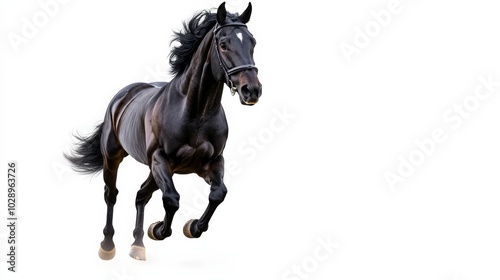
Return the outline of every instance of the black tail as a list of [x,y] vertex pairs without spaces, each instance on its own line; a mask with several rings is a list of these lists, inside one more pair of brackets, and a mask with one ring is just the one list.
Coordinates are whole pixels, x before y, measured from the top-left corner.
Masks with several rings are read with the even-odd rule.
[[90,174],[97,173],[103,169],[103,157],[101,151],[101,147],[100,142],[103,129],[103,123],[99,124],[91,136],[85,137],[79,135],[75,135],[75,137],[78,141],[75,148],[70,155],[64,154],[65,158],[72,164],[74,170],[81,173],[86,174]]

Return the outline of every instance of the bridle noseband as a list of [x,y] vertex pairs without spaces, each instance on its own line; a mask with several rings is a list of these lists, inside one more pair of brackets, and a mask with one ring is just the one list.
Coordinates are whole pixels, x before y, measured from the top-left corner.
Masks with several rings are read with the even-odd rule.
[[214,29],[213,33],[214,37],[214,46],[216,50],[216,54],[219,61],[219,64],[223,70],[225,74],[226,83],[229,87],[231,91],[231,95],[233,95],[237,92],[237,88],[234,85],[230,78],[230,76],[234,74],[242,71],[254,69],[257,70],[259,69],[253,64],[247,64],[233,67],[229,68],[222,58],[219,50],[216,36],[218,32],[222,29],[226,27],[248,27],[243,23],[238,23],[230,23],[220,26],[222,25],[217,24]]

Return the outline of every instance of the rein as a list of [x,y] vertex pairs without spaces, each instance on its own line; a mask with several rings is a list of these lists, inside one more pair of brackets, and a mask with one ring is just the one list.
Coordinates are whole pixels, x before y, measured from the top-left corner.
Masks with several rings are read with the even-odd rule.
[[225,74],[226,83],[231,91],[231,95],[234,96],[237,91],[237,89],[234,85],[230,78],[230,76],[234,74],[242,71],[254,69],[257,70],[259,69],[253,64],[246,64],[229,68],[222,58],[218,47],[216,35],[222,29],[226,27],[237,27],[235,26],[244,27],[248,27],[242,23],[230,23],[221,26],[217,24],[213,32],[214,38],[214,44],[216,51],[217,57],[219,61],[219,64],[223,70]]

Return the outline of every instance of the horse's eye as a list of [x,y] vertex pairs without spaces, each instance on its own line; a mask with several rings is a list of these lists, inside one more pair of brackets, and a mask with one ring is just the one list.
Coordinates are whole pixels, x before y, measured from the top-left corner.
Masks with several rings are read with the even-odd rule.
[[227,46],[225,42],[221,42],[220,44],[220,48],[225,51],[226,49],[227,51]]

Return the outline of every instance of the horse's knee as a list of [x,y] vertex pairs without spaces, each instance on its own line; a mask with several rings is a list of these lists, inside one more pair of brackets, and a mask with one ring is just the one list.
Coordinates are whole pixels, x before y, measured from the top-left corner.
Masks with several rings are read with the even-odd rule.
[[211,187],[211,191],[209,195],[209,201],[212,203],[219,204],[223,202],[227,193],[227,189],[225,185],[223,183],[220,185]]
[[180,206],[179,203],[180,196],[177,194],[164,194],[162,198],[165,210],[174,212],[178,210]]

